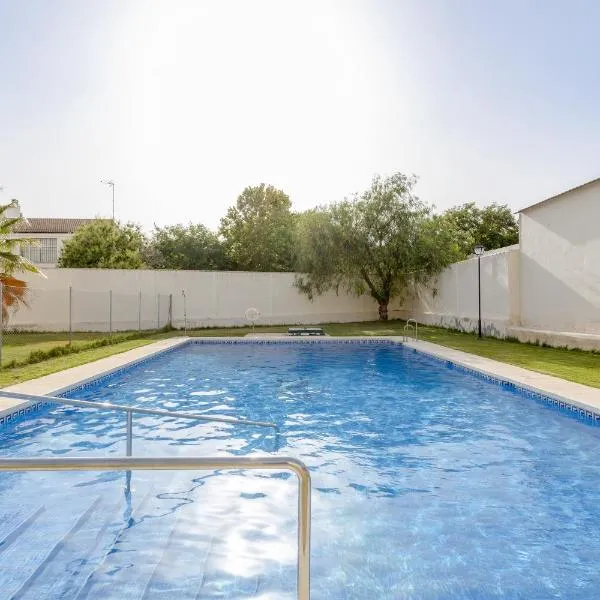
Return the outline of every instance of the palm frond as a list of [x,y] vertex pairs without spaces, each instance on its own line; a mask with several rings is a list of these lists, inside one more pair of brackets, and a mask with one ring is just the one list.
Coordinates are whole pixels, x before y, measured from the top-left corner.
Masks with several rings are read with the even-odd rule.
[[29,307],[28,299],[29,291],[27,286],[27,282],[15,278],[10,276],[1,276],[0,281],[2,284],[2,311],[1,316],[3,323],[7,323],[9,318],[10,314],[16,312],[20,306]]

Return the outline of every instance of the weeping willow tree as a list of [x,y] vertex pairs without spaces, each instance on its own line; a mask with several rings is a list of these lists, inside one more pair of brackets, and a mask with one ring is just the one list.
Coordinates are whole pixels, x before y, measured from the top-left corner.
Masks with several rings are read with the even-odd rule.
[[12,237],[15,227],[23,221],[22,217],[7,217],[6,213],[14,204],[0,205],[0,280],[2,284],[2,310],[1,317],[3,322],[7,322],[9,316],[21,306],[28,306],[28,290],[26,282],[14,276],[23,272],[31,272],[41,274],[38,268],[28,260],[19,254],[20,248],[24,245],[34,244],[35,240],[19,237]]
[[369,190],[350,199],[302,213],[296,232],[296,263],[298,274],[295,280],[296,287],[311,299],[333,289],[337,294],[340,289],[355,295],[369,294],[377,302],[380,320],[388,320],[388,305],[392,299],[401,299],[416,285],[426,283],[457,257],[457,247],[440,218],[432,214],[432,208],[421,201],[413,194],[416,178],[397,173],[385,178],[376,175]]

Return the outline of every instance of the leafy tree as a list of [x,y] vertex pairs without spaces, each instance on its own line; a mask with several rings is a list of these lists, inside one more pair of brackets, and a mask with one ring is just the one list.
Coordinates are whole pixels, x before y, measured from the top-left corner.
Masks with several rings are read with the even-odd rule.
[[221,220],[219,232],[222,237],[225,251],[234,268],[238,270],[261,271],[291,271],[293,267],[293,233],[295,217],[291,212],[291,202],[286,194],[270,185],[261,184],[258,186],[245,188],[238,198],[235,206],[229,208],[225,216]]
[[491,204],[483,208],[479,208],[473,203],[468,203],[449,209],[442,216],[446,226],[452,229],[461,257],[465,258],[473,253],[475,245],[482,245],[486,250],[490,250],[507,246],[518,243],[519,237],[517,221],[507,205]]
[[14,229],[23,221],[23,217],[7,217],[6,212],[17,202],[13,200],[11,204],[0,206],[0,281],[2,282],[1,315],[2,322],[7,323],[11,312],[15,312],[21,306],[28,306],[28,288],[26,282],[15,277],[15,273],[24,272],[30,272],[42,275],[37,267],[19,253],[21,247],[35,243],[34,240],[21,237],[14,237]]
[[79,228],[70,240],[64,243],[58,263],[58,267],[70,268],[140,269],[144,266],[142,255],[145,240],[139,226],[131,223],[123,224],[104,219],[96,219],[90,223]]
[[207,270],[222,269],[226,267],[225,253],[217,235],[201,224],[193,224],[186,225],[174,225],[161,228],[155,227],[152,237],[144,252],[145,260],[150,267],[162,269]]
[[338,292],[340,288],[357,295],[368,293],[378,302],[380,319],[387,320],[389,303],[392,298],[401,298],[412,285],[426,282],[436,273],[452,262],[456,255],[451,240],[440,218],[431,216],[431,208],[419,200],[412,192],[417,179],[398,173],[386,178],[375,176],[370,189],[352,199],[309,211],[301,215],[296,234],[296,252],[298,269],[303,275],[296,275],[296,286],[311,299],[329,290]]

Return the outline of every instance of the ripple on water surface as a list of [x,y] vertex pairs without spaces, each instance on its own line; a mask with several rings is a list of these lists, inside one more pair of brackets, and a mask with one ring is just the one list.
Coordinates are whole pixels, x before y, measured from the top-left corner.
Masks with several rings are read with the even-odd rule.
[[[597,599],[600,586],[600,468],[597,461],[600,428],[569,417],[510,390],[457,371],[431,359],[391,345],[190,345],[111,379],[110,386],[75,392],[77,398],[93,399],[101,388],[103,399],[120,404],[238,416],[280,424],[278,440],[270,430],[143,416],[134,417],[135,455],[262,455],[272,453],[300,458],[310,467],[313,480],[312,590],[314,599],[483,599],[550,598]],[[153,565],[150,574],[135,576],[146,585],[146,597],[280,598],[293,596],[295,576],[295,479],[284,473],[133,473],[133,496],[114,521],[117,532],[127,522],[118,544],[87,585],[87,598],[100,598],[146,562]],[[3,452],[12,455],[121,455],[124,451],[124,422],[122,414],[65,408],[57,408],[1,432]],[[0,476],[0,501],[6,508],[16,496],[26,505],[65,503],[74,511],[85,508],[82,493],[73,494],[73,487],[115,502],[122,492],[122,474],[48,474]],[[161,548],[156,556],[146,549]]]

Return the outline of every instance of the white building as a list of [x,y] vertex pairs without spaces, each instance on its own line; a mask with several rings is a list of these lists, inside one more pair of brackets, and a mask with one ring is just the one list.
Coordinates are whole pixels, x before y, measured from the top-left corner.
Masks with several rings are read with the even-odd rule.
[[[24,237],[37,240],[35,244],[21,247],[19,253],[41,268],[51,268],[56,266],[63,244],[70,239],[78,228],[93,221],[93,219],[63,218],[24,218],[23,222],[14,228],[14,233],[11,237]],[[10,207],[5,211],[4,216],[10,218],[23,217],[20,205],[17,200],[13,200]]]
[[520,210],[520,323],[522,327],[557,332],[575,332],[583,334],[600,334],[600,178],[589,182]]

